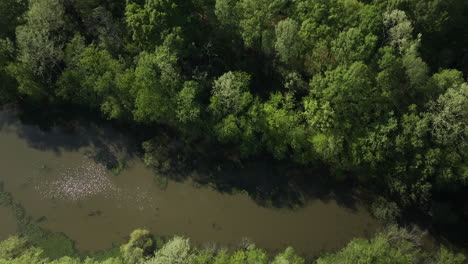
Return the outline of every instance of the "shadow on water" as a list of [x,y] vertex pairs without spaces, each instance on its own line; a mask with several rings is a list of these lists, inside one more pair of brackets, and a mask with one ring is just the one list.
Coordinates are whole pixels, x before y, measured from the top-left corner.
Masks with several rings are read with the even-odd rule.
[[[356,182],[349,177],[339,181],[332,177],[326,166],[318,164],[314,167],[303,167],[286,162],[281,162],[266,156],[248,160],[233,158],[229,151],[220,146],[214,150],[206,144],[186,141],[163,129],[131,126],[103,120],[93,113],[83,114],[83,111],[70,110],[55,110],[39,111],[35,109],[15,108],[0,111],[0,132],[13,127],[20,138],[24,139],[30,147],[45,151],[53,151],[57,156],[64,152],[73,151],[86,147],[88,157],[110,169],[114,168],[122,161],[143,157],[141,142],[155,137],[163,148],[162,163],[166,162],[171,165],[162,173],[155,173],[165,175],[168,179],[181,182],[191,178],[197,185],[214,187],[218,191],[224,193],[246,192],[257,204],[265,207],[282,208],[299,208],[305,206],[309,200],[320,200],[324,202],[334,201],[341,206],[353,210],[357,210],[358,203],[364,199]],[[442,239],[459,242],[456,244],[466,244],[468,209],[468,191],[451,194],[443,194],[434,197],[430,216],[418,216],[414,214],[404,217],[430,229]],[[100,215],[100,211],[88,213],[93,216]],[[423,224],[421,219],[425,219]]]
[[[130,127],[126,124],[118,124],[102,119],[94,113],[73,109],[64,108],[60,110],[53,108],[44,111],[23,107],[15,108],[0,112],[0,130],[13,126],[17,129],[16,133],[33,148],[46,151],[52,151],[57,155],[69,151],[76,151],[85,147],[92,147],[87,149],[86,155],[109,169],[116,168],[121,161],[142,157],[141,142],[148,138],[149,134],[160,139],[167,152],[166,157],[171,165],[163,174],[170,180],[181,182],[191,178],[199,185],[209,185],[224,193],[246,192],[258,205],[269,207],[286,208],[298,208],[304,206],[308,201],[318,199],[324,201],[334,200],[341,206],[355,210],[358,200],[353,182],[349,180],[337,181],[333,179],[325,166],[307,167],[299,167],[290,163],[277,161],[269,157],[257,157],[253,160],[231,160],[221,147],[215,151],[205,149],[193,145],[198,143],[181,143],[177,136],[169,136],[166,130],[143,127]],[[119,157],[117,153],[124,154]]]
[[[119,129],[114,128],[111,123],[90,114],[84,115],[75,114],[76,110],[72,109],[59,111],[55,109],[48,111],[39,111],[36,109],[20,108],[14,107],[11,109],[4,109],[0,114],[0,132],[8,127],[15,127],[15,132],[19,137],[25,140],[30,147],[43,151],[52,151],[59,157],[62,152],[77,151],[82,148],[89,147],[86,152],[87,157],[91,158],[96,162],[105,166],[110,169],[115,168],[122,159],[130,159],[138,156],[137,151],[136,144],[128,137],[121,133],[115,132]],[[117,153],[123,153],[123,157],[119,157]]]
[[233,190],[243,190],[247,192],[252,199],[256,201],[259,205],[280,208],[284,207],[295,208],[305,206],[308,201],[317,199],[327,202],[331,200],[335,201],[341,206],[355,210],[358,200],[357,194],[351,181],[336,182],[329,177],[330,173],[324,167],[300,167],[280,162],[266,158],[263,159],[249,162],[244,162],[241,168],[235,165],[227,166],[220,171],[213,173],[210,181],[214,183],[219,191],[230,192]]

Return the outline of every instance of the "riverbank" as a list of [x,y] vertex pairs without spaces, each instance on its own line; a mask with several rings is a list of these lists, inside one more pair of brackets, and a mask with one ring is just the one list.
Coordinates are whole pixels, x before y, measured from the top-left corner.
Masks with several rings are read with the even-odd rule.
[[[110,247],[113,242],[122,242],[125,236],[135,228],[150,227],[159,235],[168,236],[182,234],[192,238],[197,245],[214,242],[229,247],[237,245],[244,235],[233,237],[232,232],[262,237],[260,245],[272,252],[278,252],[285,244],[268,230],[284,230],[283,237],[303,255],[313,257],[325,250],[336,250],[354,237],[361,236],[370,237],[373,232],[350,226],[358,223],[369,226],[367,222],[349,217],[354,214],[360,215],[367,210],[383,210],[384,221],[396,221],[407,226],[418,223],[437,237],[439,241],[451,242],[444,234],[437,231],[424,215],[418,216],[413,212],[401,211],[398,205],[386,200],[375,208],[376,192],[371,192],[350,177],[339,180],[330,177],[325,166],[307,167],[276,161],[268,157],[247,160],[235,158],[229,151],[214,151],[208,154],[193,150],[220,149],[213,146],[194,147],[193,141],[189,151],[184,151],[182,158],[177,151],[185,145],[177,141],[177,136],[168,137],[167,131],[162,133],[160,145],[175,146],[163,156],[171,159],[169,169],[165,170],[158,168],[147,169],[143,162],[148,157],[139,146],[143,138],[133,135],[124,125],[97,119],[63,117],[54,119],[54,115],[49,116],[49,125],[43,126],[42,118],[30,117],[27,112],[18,113],[18,107],[12,106],[1,122],[3,131],[10,135],[1,142],[9,149],[18,149],[18,157],[12,156],[13,152],[4,153],[4,166],[22,168],[21,175],[29,175],[24,182],[13,174],[8,175],[16,181],[14,189],[21,193],[23,200],[28,201],[36,219],[47,218],[42,224],[46,229],[74,234],[82,250],[104,249]],[[58,188],[31,196],[30,187],[36,181],[46,179],[51,176],[46,182],[58,184]],[[78,218],[83,223],[95,226],[86,232],[84,227],[73,230],[71,223],[76,223]],[[85,186],[85,181],[101,184],[104,191],[90,189]],[[58,205],[64,217],[46,217],[43,212],[55,214]],[[71,193],[62,191],[68,185],[84,185]],[[142,221],[128,225],[129,216],[138,216]],[[118,195],[113,184],[128,188]],[[168,204],[162,207],[152,204],[160,198]],[[126,168],[115,174],[115,165],[126,164]],[[101,195],[98,199],[88,199],[86,192]],[[76,199],[73,203],[59,202],[62,197]],[[193,217],[208,212],[207,219],[202,220]],[[24,157],[32,161],[30,168],[24,165]],[[96,232],[107,233],[98,239],[92,236]],[[127,219],[117,225],[111,223],[115,219]],[[192,206],[198,200],[212,203]],[[180,193],[186,206],[179,207]],[[161,225],[160,216],[165,214],[167,221]],[[63,176],[68,180],[68,184],[58,181]],[[338,236],[340,243],[328,242],[325,238],[335,241]],[[88,168],[92,168],[94,175],[87,174]],[[122,204],[122,200],[129,199],[120,207],[114,204]],[[182,163],[192,156],[191,162]],[[227,215],[222,219],[217,219],[219,215]],[[82,181],[75,181],[80,174]],[[147,207],[153,211],[147,214]],[[235,209],[226,211],[226,207]],[[210,213],[208,208],[215,208]]]
[[[368,213],[361,202],[350,193],[339,192],[324,184],[316,183],[309,196],[299,195],[303,191],[295,188],[299,183],[275,187],[276,180],[300,179],[300,176],[286,175],[282,173],[300,174],[300,171],[289,171],[288,167],[277,166],[270,163],[245,163],[243,168],[229,167],[221,168],[208,177],[201,175],[206,169],[194,170],[190,174],[192,181],[185,175],[179,178],[167,177],[167,187],[162,189],[155,179],[155,171],[147,168],[138,155],[128,154],[131,147],[127,138],[112,130],[92,124],[75,126],[73,130],[65,130],[60,125],[43,131],[36,125],[22,123],[10,112],[3,112],[1,116],[0,141],[6,151],[0,153],[0,166],[7,168],[0,178],[5,184],[5,190],[12,193],[28,214],[38,225],[46,230],[63,233],[75,241],[75,247],[81,251],[100,250],[112,247],[112,243],[122,243],[128,233],[137,228],[148,228],[159,236],[170,237],[176,234],[187,236],[197,245],[214,244],[233,249],[246,237],[270,252],[277,252],[292,245],[300,255],[312,257],[323,251],[339,249],[354,237],[370,237],[378,228],[378,224]],[[104,163],[108,159],[95,158],[111,156],[126,160],[127,168],[117,175]],[[212,177],[225,179],[226,184],[237,179],[239,185],[203,184],[195,179],[208,179]],[[255,191],[259,179],[268,185]]]

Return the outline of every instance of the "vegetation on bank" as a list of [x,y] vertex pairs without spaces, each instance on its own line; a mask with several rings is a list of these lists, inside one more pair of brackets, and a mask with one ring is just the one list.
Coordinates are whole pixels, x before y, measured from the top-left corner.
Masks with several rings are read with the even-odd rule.
[[194,247],[188,239],[176,236],[165,243],[161,240],[152,236],[148,230],[135,230],[130,236],[129,242],[121,246],[119,250],[112,250],[107,253],[97,254],[85,257],[73,257],[67,256],[55,259],[50,259],[45,256],[42,249],[31,245],[27,239],[14,236],[0,242],[0,264],[7,264],[137,264],[303,264],[307,263],[326,264],[346,263],[353,264],[406,264],[423,263],[446,264],[464,264],[465,257],[460,254],[454,254],[443,246],[433,252],[426,252],[421,249],[417,234],[391,225],[387,230],[370,239],[354,239],[343,249],[335,253],[327,253],[313,261],[307,262],[295,253],[291,247],[271,258],[264,250],[257,248],[252,244],[246,244],[241,249],[231,252],[222,249],[206,248],[202,249]]
[[[364,1],[352,0],[212,0],[208,1],[188,0],[165,1],[161,0],[3,0],[0,9],[0,95],[3,102],[21,100],[39,108],[55,105],[73,104],[99,112],[106,118],[149,126],[164,125],[183,135],[188,141],[223,144],[224,148],[236,149],[241,157],[256,156],[267,153],[280,160],[292,160],[301,164],[326,163],[337,177],[360,174],[359,180],[384,186],[386,194],[403,206],[427,209],[434,192],[459,191],[466,186],[468,175],[467,156],[468,85],[465,80],[468,68],[467,45],[468,2],[461,0],[368,0]],[[145,149],[158,150],[158,137],[144,144]],[[152,164],[164,169],[169,163],[152,160]]]
[[103,252],[80,253],[75,250],[73,241],[61,233],[52,233],[42,229],[28,217],[22,206],[14,201],[10,193],[4,191],[0,183],[0,205],[12,209],[18,223],[18,234],[0,242],[0,264],[303,264],[307,263],[326,264],[346,263],[353,264],[410,264],[423,263],[446,264],[463,264],[466,259],[464,255],[455,253],[442,245],[428,250],[423,247],[422,238],[425,233],[415,228],[409,230],[390,224],[381,232],[376,234],[370,239],[356,238],[349,242],[347,246],[337,252],[324,253],[314,260],[307,260],[296,253],[293,248],[289,247],[282,252],[274,256],[247,240],[242,241],[236,250],[229,250],[214,245],[202,247],[193,246],[188,238],[176,236],[168,240],[152,235],[148,230],[138,229],[132,232],[127,243]]

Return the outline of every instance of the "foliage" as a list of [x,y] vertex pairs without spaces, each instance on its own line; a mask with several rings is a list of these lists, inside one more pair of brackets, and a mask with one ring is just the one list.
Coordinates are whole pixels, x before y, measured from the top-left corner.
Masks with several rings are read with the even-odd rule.
[[131,264],[135,264],[139,263],[154,250],[155,246],[152,236],[148,230],[137,229],[131,233],[129,242],[126,244],[121,246],[121,251],[122,257],[126,263]]
[[[128,243],[121,246],[121,256],[111,254],[99,257],[95,254],[79,257],[65,256],[55,260],[48,259],[42,253],[42,249],[33,246],[25,239],[17,237],[12,237],[0,242],[0,263],[13,264],[118,264],[140,263],[147,264],[273,264],[305,264],[305,260],[296,254],[293,248],[289,247],[283,252],[271,258],[264,250],[257,248],[251,244],[246,247],[230,253],[224,250],[205,249],[201,250],[193,247],[188,239],[181,237],[173,237],[153,253],[154,245],[151,234],[144,230],[135,230],[131,235]],[[335,253],[326,253],[319,257],[314,263],[320,264],[335,263],[376,263],[380,264],[399,263],[419,263],[460,264],[464,263],[465,257],[461,254],[456,253],[443,246],[434,251],[428,252],[423,251],[420,245],[421,232],[415,229],[410,231],[393,226],[389,226],[386,230],[369,239],[355,238],[346,247]]]
[[[131,127],[146,140],[156,137],[155,127],[183,137],[183,142],[218,145],[242,159],[265,155],[309,166],[324,165],[338,178],[349,177],[381,190],[388,203],[374,204],[380,218],[394,218],[397,209],[417,208],[427,213],[433,197],[468,188],[467,93],[468,56],[467,19],[468,2],[456,0],[397,0],[393,1],[323,0],[129,0],[125,1],[95,0],[1,0],[0,5],[0,103],[21,102],[38,109],[74,105]],[[146,163],[162,173],[187,161],[180,158],[182,148],[161,139],[158,143],[153,139],[144,145]]]
[[412,234],[405,230],[394,227],[390,227],[386,232],[378,234],[373,238],[369,240],[365,239],[353,239],[345,248],[334,254],[329,254],[318,259],[316,263],[318,264],[339,263],[357,263],[355,264],[374,263],[378,264],[395,263],[408,264],[415,263],[424,256],[416,246],[417,242]]
[[33,70],[34,74],[41,76],[48,75],[50,70],[58,66],[63,58],[63,46],[66,41],[65,37],[61,31],[65,30],[66,22],[64,18],[65,11],[60,1],[54,0],[34,0],[29,2],[29,8],[25,16],[26,24],[22,25],[17,28],[17,41],[20,51],[19,61],[30,66]]
[[192,255],[192,251],[190,243],[188,239],[180,237],[174,237],[168,242],[160,249],[156,252],[154,257],[145,262],[145,264],[162,264],[166,263],[183,264],[187,264],[191,263]]

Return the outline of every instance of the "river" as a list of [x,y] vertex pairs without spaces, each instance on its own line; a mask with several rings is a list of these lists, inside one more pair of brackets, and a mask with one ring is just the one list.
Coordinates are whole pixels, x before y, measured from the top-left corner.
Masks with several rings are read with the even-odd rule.
[[[198,245],[216,245],[227,248],[235,248],[246,237],[258,246],[274,252],[292,245],[301,255],[314,256],[321,252],[339,249],[354,237],[370,237],[380,226],[359,203],[350,208],[332,199],[311,199],[299,209],[261,207],[245,194],[234,194],[222,193],[206,186],[198,187],[189,180],[182,182],[169,181],[167,188],[161,189],[155,184],[153,171],[145,167],[140,158],[128,154],[126,138],[114,131],[91,124],[75,126],[71,133],[67,128],[57,128],[45,131],[35,125],[21,124],[14,111],[2,111],[0,115],[0,165],[2,169],[0,181],[4,183],[5,190],[11,193],[16,201],[22,204],[27,214],[37,221],[41,227],[54,232],[62,232],[75,241],[76,248],[81,251],[108,249],[115,243],[123,243],[131,231],[137,228],[147,228],[157,235],[163,236],[184,235]],[[110,152],[127,159],[127,167],[118,177],[95,160],[103,152]],[[16,228],[11,212],[0,207],[0,239],[14,233]]]

